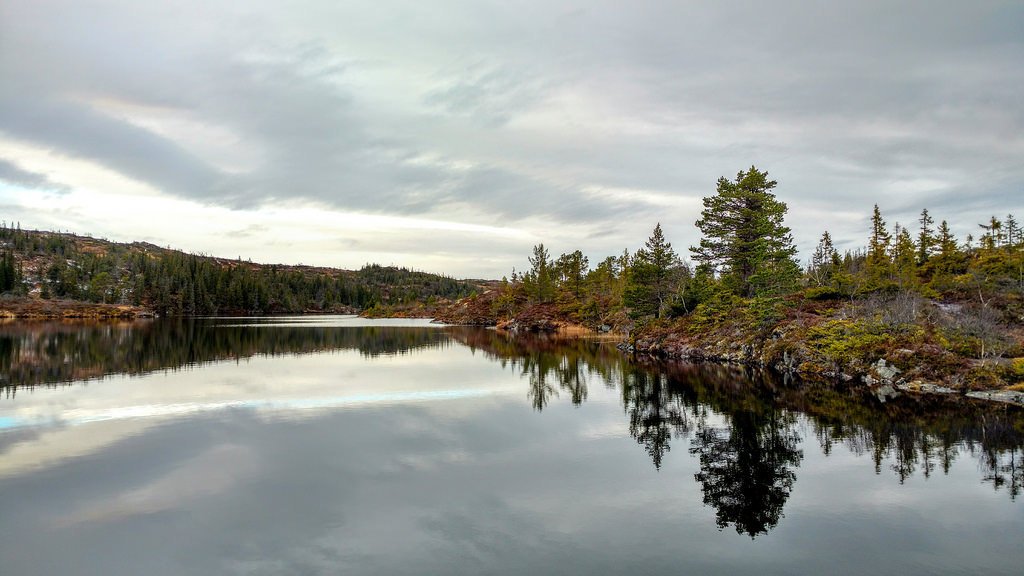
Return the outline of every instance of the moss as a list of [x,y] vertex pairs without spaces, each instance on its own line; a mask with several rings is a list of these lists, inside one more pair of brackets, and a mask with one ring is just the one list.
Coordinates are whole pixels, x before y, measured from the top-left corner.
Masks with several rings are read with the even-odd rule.
[[990,390],[1004,387],[1006,383],[1002,377],[1000,367],[992,365],[979,365],[974,367],[965,374],[964,381],[964,385],[967,389],[974,390]]
[[1012,382],[1024,382],[1024,358],[1013,358],[1007,367],[1006,371],[1008,379]]
[[806,342],[809,349],[826,360],[841,366],[847,366],[857,362],[869,363],[873,358],[882,357],[895,346],[894,337],[881,325],[876,323],[842,319],[833,319],[808,328]]

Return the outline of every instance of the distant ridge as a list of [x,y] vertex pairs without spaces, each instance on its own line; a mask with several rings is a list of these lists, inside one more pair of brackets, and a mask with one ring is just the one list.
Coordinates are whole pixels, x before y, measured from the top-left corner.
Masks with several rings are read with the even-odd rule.
[[435,303],[468,296],[478,290],[474,283],[402,267],[368,264],[358,271],[301,264],[261,264],[246,260],[196,254],[143,241],[124,243],[66,232],[26,230],[4,224],[0,226],[0,248],[10,272],[1,274],[0,292],[41,300],[60,299],[106,304],[142,306],[162,315],[262,314],[318,312],[358,312],[372,307]]

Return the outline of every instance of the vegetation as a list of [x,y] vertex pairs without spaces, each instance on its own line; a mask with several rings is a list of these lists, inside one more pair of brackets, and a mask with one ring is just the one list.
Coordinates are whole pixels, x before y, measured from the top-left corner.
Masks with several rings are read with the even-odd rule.
[[606,258],[592,269],[579,249],[552,259],[546,246],[536,246],[530,259],[531,268],[463,304],[445,319],[454,322],[489,323],[513,329],[551,330],[573,324],[626,332],[634,349],[652,354],[750,363],[808,375],[848,379],[871,376],[879,359],[898,370],[902,381],[939,381],[955,388],[991,388],[1019,383],[1017,356],[1023,356],[1021,322],[1024,318],[1024,234],[1013,215],[980,224],[981,236],[958,242],[946,220],[937,225],[928,210],[921,211],[916,232],[897,224],[890,228],[876,204],[866,229],[866,248],[839,253],[826,230],[804,268],[797,264],[792,234],[783,221],[788,207],[773,195],[777,183],[755,167],[739,172],[734,180],[719,178],[715,194],[704,199],[704,208],[696,225],[703,237],[690,251],[694,266],[679,257],[658,223],[640,250]]
[[749,171],[739,171],[735,182],[720,177],[716,195],[704,198],[702,216],[696,223],[703,235],[698,247],[691,248],[694,258],[707,273],[715,275],[731,292],[743,297],[770,296],[791,291],[795,286],[800,270],[794,258],[796,251],[789,228],[782,224],[787,208],[786,204],[778,201],[770,191],[777,185],[776,181],[767,179],[767,173],[751,167]]
[[46,299],[71,299],[106,304],[127,304],[147,307],[162,315],[256,314],[362,310],[378,306],[396,306],[417,302],[433,302],[470,295],[474,289],[470,284],[442,276],[400,268],[368,265],[357,271],[351,271],[303,266],[261,265],[239,259],[233,260],[186,253],[143,243],[122,244],[64,233],[25,230],[0,224],[0,291]]

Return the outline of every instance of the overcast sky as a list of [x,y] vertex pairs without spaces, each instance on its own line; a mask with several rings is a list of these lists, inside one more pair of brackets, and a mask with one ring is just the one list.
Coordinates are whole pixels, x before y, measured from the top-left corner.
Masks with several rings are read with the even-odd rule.
[[775,194],[790,206],[787,220],[805,257],[826,228],[844,249],[864,245],[871,205],[877,202],[887,220],[911,225],[924,206],[964,236],[992,214],[1024,213],[1024,1],[824,2],[552,2],[418,1],[166,2],[55,0],[4,0],[0,5],[0,218],[32,228],[69,230],[122,241],[141,240],[219,256],[354,268],[373,261],[466,277],[497,277],[526,266],[531,245],[543,241],[555,255],[580,248],[595,261],[640,246],[658,221],[682,256],[697,242],[700,198],[714,193],[716,179],[755,165],[779,181]]

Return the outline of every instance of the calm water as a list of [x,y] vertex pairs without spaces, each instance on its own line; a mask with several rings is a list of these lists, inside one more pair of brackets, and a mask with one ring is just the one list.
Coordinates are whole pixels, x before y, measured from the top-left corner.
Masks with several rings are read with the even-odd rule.
[[763,375],[716,367],[632,363],[607,343],[511,340],[492,331],[434,326],[420,321],[369,321],[340,317],[247,320],[225,319],[94,325],[10,324],[0,326],[0,575],[65,574],[650,574],[663,572],[701,574],[1024,574],[1024,418],[1019,410],[906,399],[882,404],[849,391],[819,388],[801,390]]

